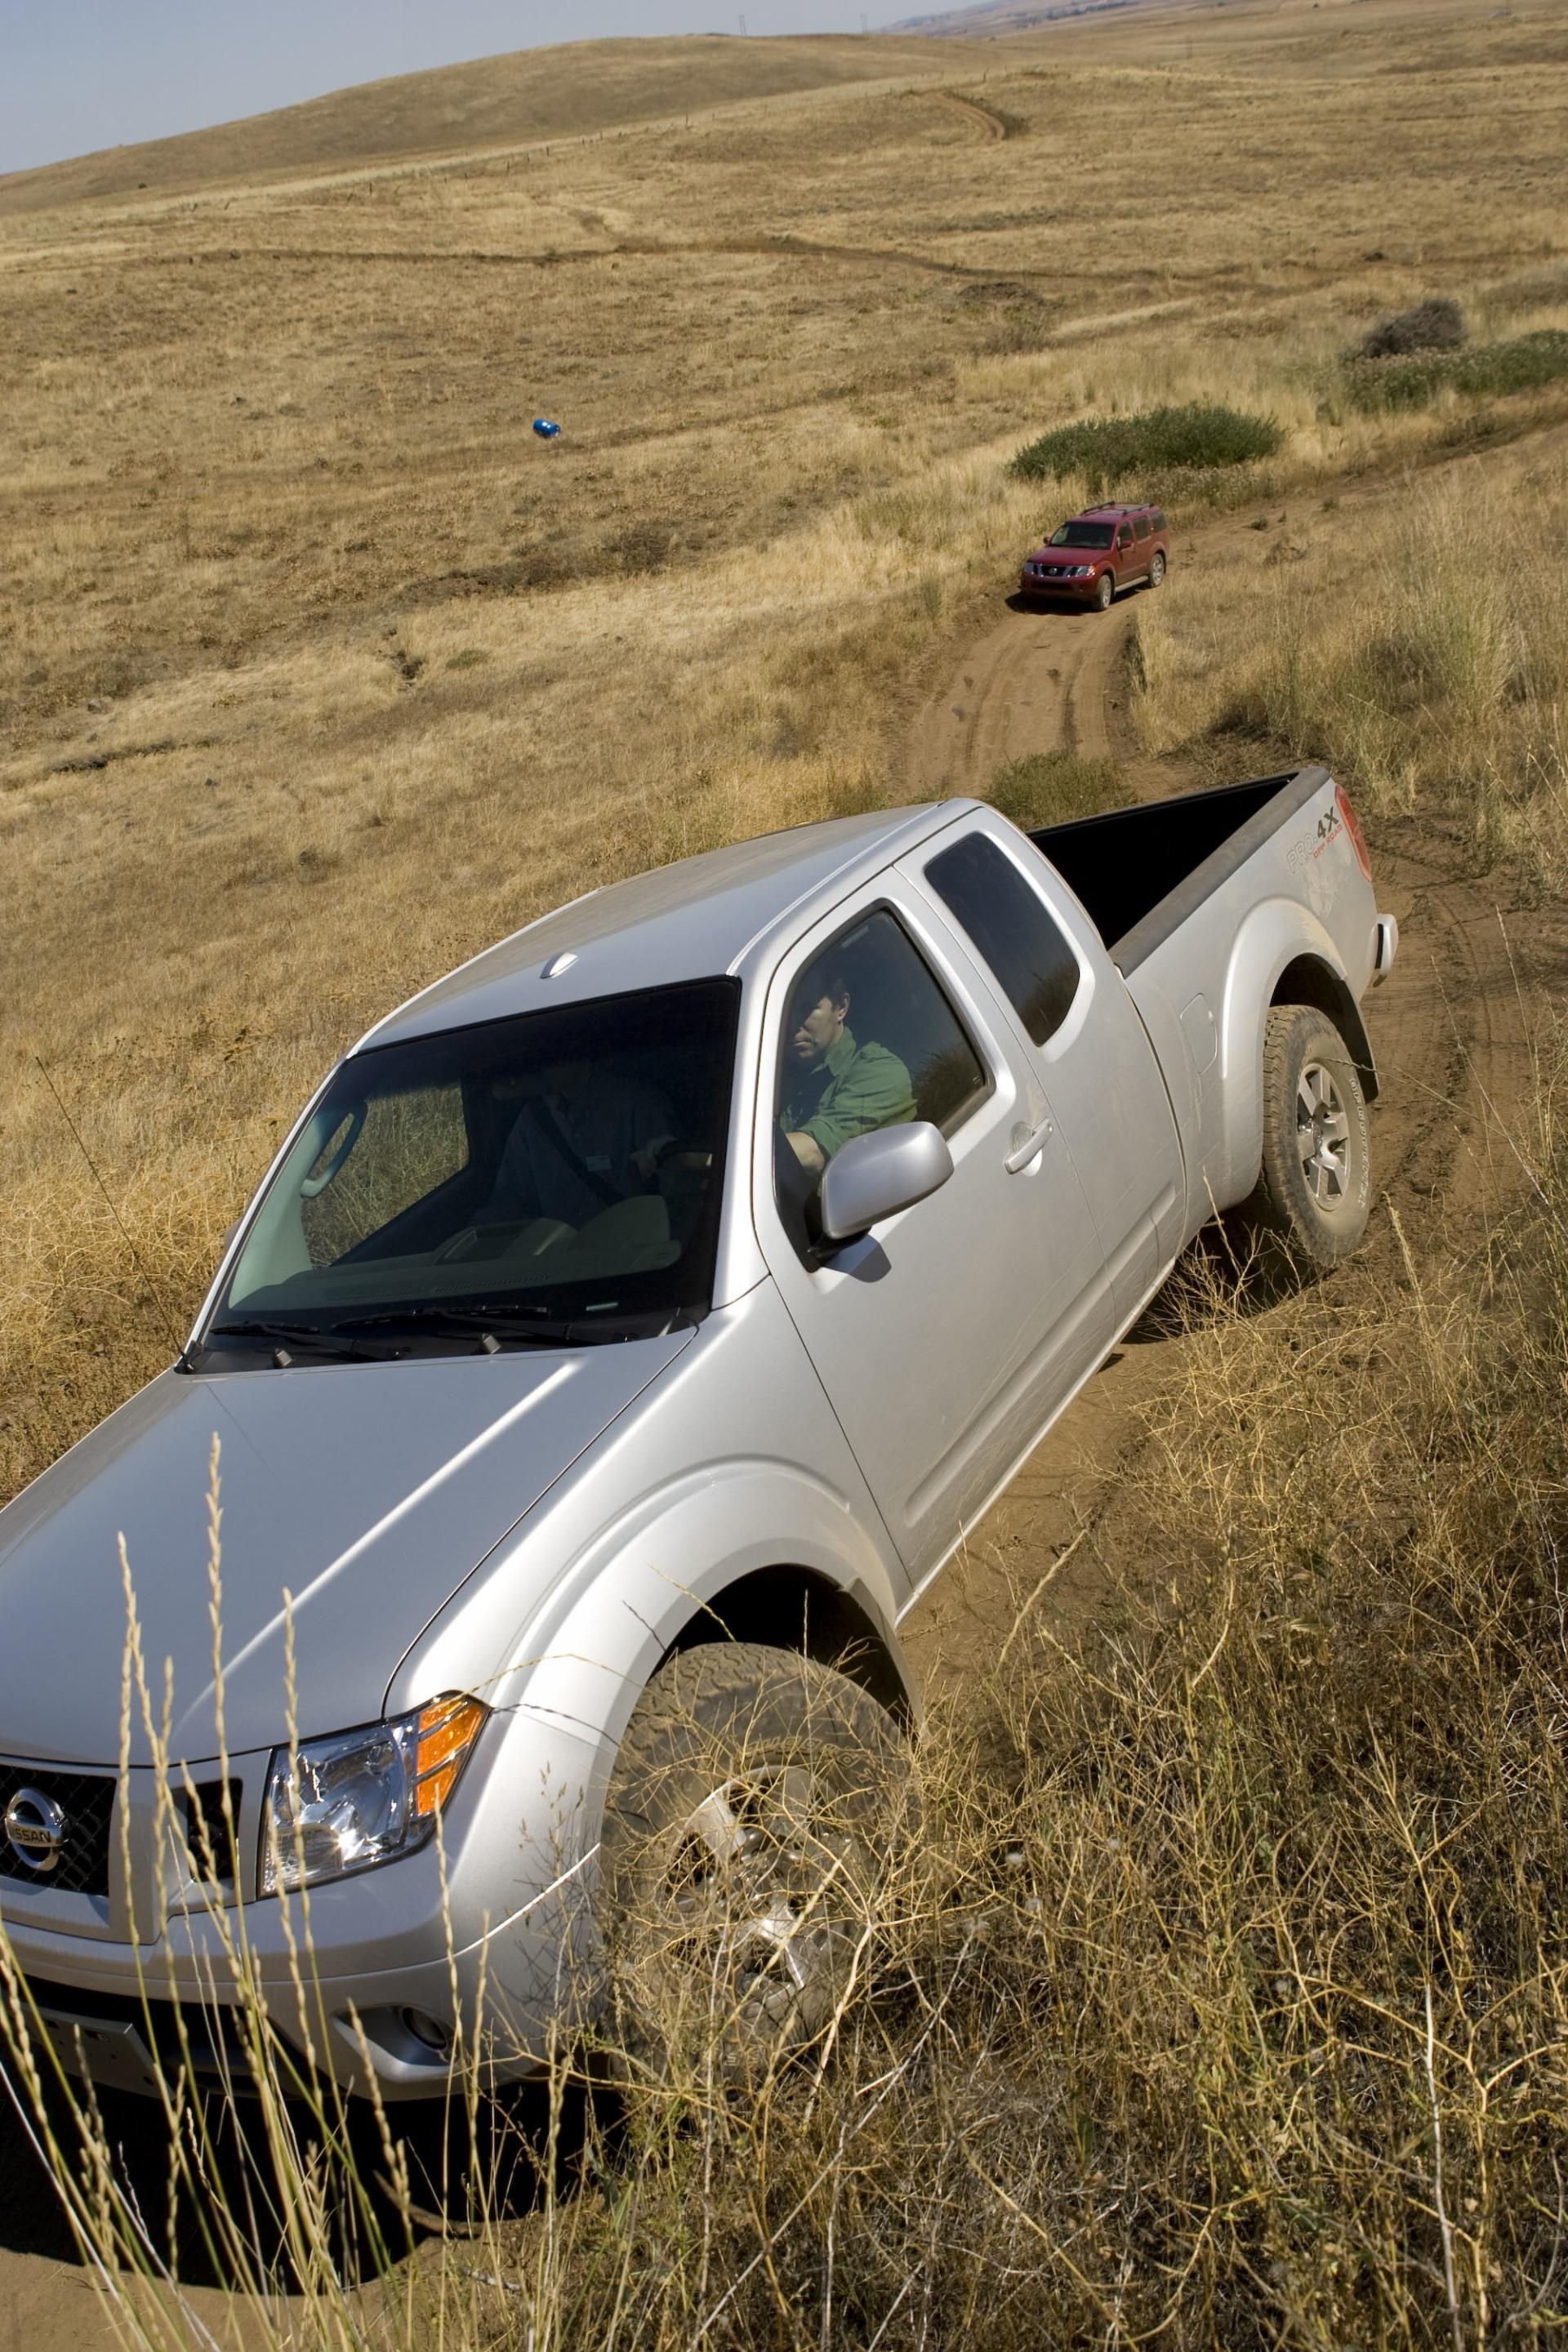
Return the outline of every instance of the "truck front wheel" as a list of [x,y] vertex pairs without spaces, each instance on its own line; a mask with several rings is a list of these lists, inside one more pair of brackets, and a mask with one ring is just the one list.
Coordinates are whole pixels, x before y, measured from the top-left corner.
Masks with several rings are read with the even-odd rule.
[[1100,574],[1095,585],[1093,601],[1098,610],[1103,613],[1110,608],[1115,593],[1115,581],[1112,573],[1109,569]]
[[1263,1150],[1260,1180],[1242,1213],[1249,1223],[1295,1261],[1327,1268],[1352,1253],[1363,1235],[1370,1208],[1370,1158],[1367,1108],[1357,1068],[1337,1027],[1313,1007],[1284,1005],[1271,1009],[1267,1018],[1263,1060]]
[[607,1794],[600,1856],[614,2071],[633,2083],[757,2082],[780,2057],[819,2038],[849,1998],[868,1945],[879,1873],[898,1835],[908,1774],[905,1746],[890,1716],[854,1682],[791,1652],[756,1643],[719,1642],[677,1654],[650,1682],[629,1724]]

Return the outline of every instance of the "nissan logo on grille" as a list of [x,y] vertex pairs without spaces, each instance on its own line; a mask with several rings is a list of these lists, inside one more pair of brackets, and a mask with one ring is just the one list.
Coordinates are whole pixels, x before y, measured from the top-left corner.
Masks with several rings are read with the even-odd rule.
[[11,1799],[4,1816],[4,1832],[13,1852],[26,1868],[41,1875],[54,1870],[60,1857],[67,1836],[67,1820],[61,1809],[51,1798],[32,1788],[23,1788]]

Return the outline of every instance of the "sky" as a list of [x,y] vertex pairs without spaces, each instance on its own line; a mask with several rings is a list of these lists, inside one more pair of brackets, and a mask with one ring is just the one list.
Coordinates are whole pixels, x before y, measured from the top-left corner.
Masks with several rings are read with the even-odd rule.
[[[530,0],[0,0],[0,173],[242,118],[364,81],[547,43],[613,36],[740,31],[738,0],[581,0],[558,8]],[[934,0],[744,0],[746,30],[752,34],[860,31],[864,14],[873,30],[941,4]]]

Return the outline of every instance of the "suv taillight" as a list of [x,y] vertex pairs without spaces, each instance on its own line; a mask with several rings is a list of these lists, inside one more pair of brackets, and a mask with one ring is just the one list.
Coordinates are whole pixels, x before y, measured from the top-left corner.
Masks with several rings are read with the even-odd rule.
[[1343,787],[1336,784],[1335,790],[1336,808],[1349,835],[1363,877],[1370,881],[1372,877],[1370,856],[1361,826]]

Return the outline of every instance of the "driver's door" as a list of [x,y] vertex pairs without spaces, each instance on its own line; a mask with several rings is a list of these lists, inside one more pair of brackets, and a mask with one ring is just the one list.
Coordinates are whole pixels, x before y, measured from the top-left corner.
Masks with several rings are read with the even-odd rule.
[[[900,878],[888,876],[800,942],[776,971],[768,996],[753,1173],[753,1210],[763,1254],[915,1587],[931,1573],[973,1522],[1103,1348],[1114,1313],[1094,1221],[1037,1074],[978,974]],[[795,1003],[822,971],[844,974],[854,1053],[873,1047],[904,1066],[917,1116],[931,1119],[947,1137],[954,1171],[944,1186],[855,1243],[825,1255],[801,1221],[798,1178],[781,1129],[780,1109],[798,1081],[781,1066]],[[1020,1159],[1020,1139],[1038,1137],[1034,1153]]]

